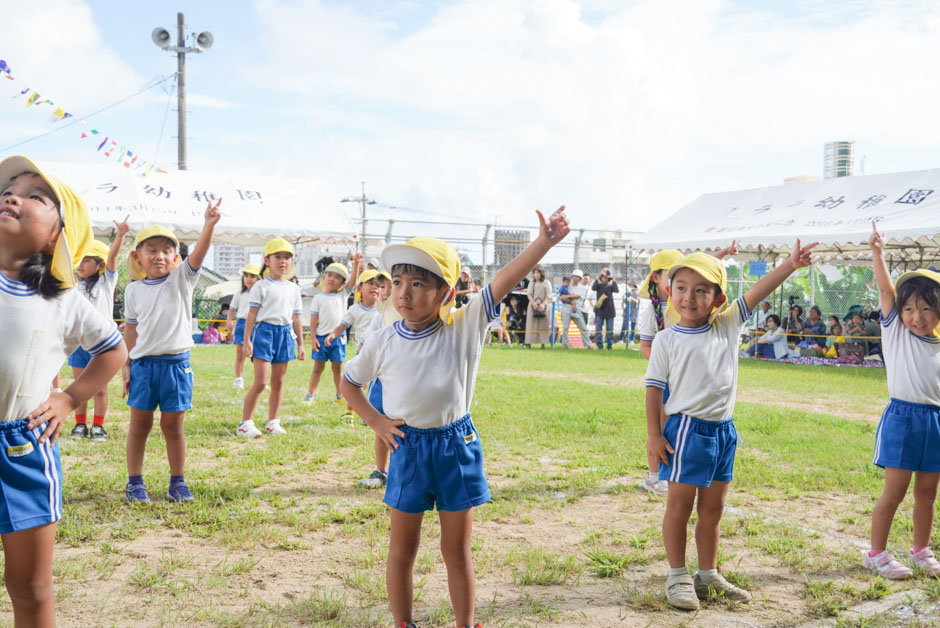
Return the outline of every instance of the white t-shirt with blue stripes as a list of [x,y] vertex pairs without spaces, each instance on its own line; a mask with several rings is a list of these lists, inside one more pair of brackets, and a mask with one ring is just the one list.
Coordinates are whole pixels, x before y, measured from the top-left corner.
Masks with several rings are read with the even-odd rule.
[[940,340],[932,336],[927,337],[914,334],[902,324],[898,310],[896,306],[881,318],[882,333],[881,338],[883,355],[887,373],[887,384],[890,397],[914,403],[931,405],[940,407]]
[[251,308],[258,308],[255,323],[265,322],[274,325],[286,325],[291,324],[295,314],[300,315],[302,310],[302,298],[299,286],[291,281],[278,281],[269,276],[256,282],[252,288],[247,299]]
[[138,359],[146,356],[179,354],[190,350],[194,343],[192,337],[192,305],[194,288],[200,271],[192,269],[188,260],[184,260],[167,275],[158,279],[144,279],[130,283],[125,287],[125,319],[128,324],[136,325],[137,341],[130,353],[130,359]]
[[316,335],[321,336],[330,334],[341,322],[347,308],[347,301],[350,291],[344,286],[339,291],[330,293],[326,292],[317,293],[313,298],[310,309],[310,316],[318,316]]

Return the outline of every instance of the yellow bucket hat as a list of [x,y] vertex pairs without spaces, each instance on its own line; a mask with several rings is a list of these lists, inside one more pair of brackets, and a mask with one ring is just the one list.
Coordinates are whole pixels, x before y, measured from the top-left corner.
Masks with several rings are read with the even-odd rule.
[[325,289],[325,276],[326,272],[333,272],[341,276],[344,280],[348,280],[349,274],[348,268],[343,263],[335,262],[328,265],[322,274],[321,279],[316,288],[322,291]]
[[[149,239],[156,237],[161,237],[172,241],[178,249],[179,244],[179,240],[172,231],[160,225],[151,225],[141,230],[136,233],[132,251],[129,253],[126,266],[128,277],[132,280],[137,281],[146,277],[145,271],[133,257],[133,252],[137,250],[142,243]],[[174,269],[182,260],[181,256],[177,253],[173,266]]]
[[671,268],[677,262],[683,257],[682,253],[675,249],[667,249],[656,253],[650,257],[649,266],[650,264],[650,272],[639,286],[638,297],[646,299],[650,299],[649,288],[649,284],[654,273]]
[[260,276],[261,271],[261,267],[259,264],[255,264],[251,263],[244,266],[240,271],[241,274],[249,274],[257,276]]
[[285,252],[295,256],[295,251],[290,242],[283,238],[274,238],[266,243],[264,250],[264,257],[280,252]]
[[[382,264],[386,268],[391,269],[397,264],[409,264],[429,271],[442,278],[446,285],[450,287],[452,295],[460,270],[460,260],[455,250],[445,242],[436,238],[420,236],[411,239],[407,243],[391,245],[385,248],[381,255]],[[440,308],[440,318],[446,322],[453,304],[453,299],[447,299],[447,303]]]
[[[83,253],[83,257],[91,257],[98,258],[106,262],[110,253],[110,247],[107,245],[97,240],[92,240]],[[100,276],[104,271],[104,266],[97,271]]]
[[83,252],[93,238],[90,220],[86,203],[67,184],[55,177],[44,173],[28,158],[21,156],[13,156],[0,161],[0,187],[4,187],[14,178],[22,174],[31,173],[40,176],[55,194],[60,218],[65,224],[56,241],[50,271],[57,280],[70,289],[76,285],[74,271],[84,256]]
[[357,279],[357,285],[354,297],[354,302],[361,302],[361,295],[360,286],[365,283],[376,278],[380,275],[379,271],[373,269],[369,269],[362,272]]
[[928,269],[917,269],[917,270],[905,272],[899,276],[895,283],[895,291],[900,290],[901,286],[909,280],[918,277],[925,277],[940,285],[940,272],[933,271]]

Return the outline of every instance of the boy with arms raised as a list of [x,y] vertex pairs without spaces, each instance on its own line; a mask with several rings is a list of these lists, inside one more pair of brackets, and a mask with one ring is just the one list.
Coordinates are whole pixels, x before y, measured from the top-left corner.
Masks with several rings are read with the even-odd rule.
[[[750,288],[747,293],[729,305],[726,298],[727,274],[721,261],[700,251],[683,257],[667,271],[671,282],[670,302],[679,314],[680,322],[659,332],[654,338],[646,378],[647,449],[649,457],[660,461],[659,478],[669,481],[667,503],[662,529],[669,565],[666,588],[667,601],[677,608],[695,610],[711,589],[734,602],[748,602],[751,594],[727,582],[716,570],[720,521],[733,471],[738,436],[732,420],[736,389],[740,335],[756,306],[796,270],[811,264],[810,251],[816,243],[802,248],[798,239],[793,253],[789,259]],[[700,567],[693,580],[686,566],[686,529],[697,496],[698,520],[695,535]],[[667,385],[672,392],[664,408],[668,418],[663,429],[659,420],[663,411],[663,392]]]
[[[392,271],[392,301],[404,319],[370,333],[359,354],[346,365],[342,387],[348,403],[393,450],[384,500],[391,508],[391,528],[386,578],[392,613],[399,628],[412,627],[413,565],[418,550],[423,513],[438,506],[441,528],[441,548],[448,574],[448,583],[457,626],[473,626],[475,584],[470,547],[473,508],[489,500],[490,494],[483,471],[481,445],[469,413],[478,365],[488,325],[499,314],[498,303],[570,230],[563,206],[547,220],[539,211],[540,235],[525,251],[503,268],[477,298],[451,313],[460,264],[456,252],[443,241],[418,236],[404,245],[391,245],[382,252],[382,263]],[[378,377],[383,383],[384,417],[368,403],[361,386]]]

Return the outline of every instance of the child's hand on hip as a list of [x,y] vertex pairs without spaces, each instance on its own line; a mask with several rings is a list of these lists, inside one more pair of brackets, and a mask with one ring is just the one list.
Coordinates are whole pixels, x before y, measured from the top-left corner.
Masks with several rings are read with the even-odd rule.
[[401,438],[405,438],[405,433],[398,427],[405,424],[405,420],[382,417],[376,426],[370,425],[376,433],[379,438],[393,451],[398,450],[399,444],[394,437],[397,436]]
[[73,408],[72,398],[64,392],[53,392],[46,401],[28,415],[29,422],[26,428],[31,430],[47,422],[45,429],[38,439],[39,443],[43,443],[47,440],[54,445],[65,420]]

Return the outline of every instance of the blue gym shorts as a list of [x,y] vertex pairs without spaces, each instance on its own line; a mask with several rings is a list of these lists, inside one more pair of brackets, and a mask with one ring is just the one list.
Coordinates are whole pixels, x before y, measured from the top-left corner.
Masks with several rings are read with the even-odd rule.
[[296,359],[296,351],[295,340],[291,332],[291,325],[275,325],[261,321],[252,329],[252,358],[272,363],[284,363]]
[[311,356],[312,360],[322,362],[345,362],[346,350],[345,334],[334,339],[328,348],[323,344],[328,335],[318,335],[316,336],[320,349],[312,352]]
[[368,401],[379,413],[384,415],[384,410],[382,392],[382,383],[378,378],[372,381],[369,387],[368,394]]
[[236,322],[233,335],[233,344],[238,345],[244,345],[244,331],[246,319],[239,318]]
[[405,438],[395,437],[400,447],[391,452],[386,489],[383,501],[389,506],[406,513],[421,513],[436,508],[441,511],[463,511],[489,501],[491,496],[483,469],[483,456],[480,440],[469,413],[456,422],[440,428],[420,429],[403,425],[399,428],[406,434]]
[[58,444],[50,445],[49,440],[42,444],[37,441],[47,424],[43,424],[31,430],[26,429],[29,419],[0,423],[0,503],[0,535],[32,528],[55,522],[62,517],[62,469]]
[[190,410],[192,406],[193,374],[189,359],[190,355],[188,351],[183,353],[151,356],[131,360],[131,375],[127,405],[133,408],[146,411],[153,411],[159,408],[163,412],[177,412]]
[[86,368],[93,356],[89,353],[79,346],[68,358],[68,366],[78,368]]
[[931,405],[915,403],[891,398],[880,420],[876,435],[875,451],[873,461],[877,466],[932,473],[940,471],[940,407]]
[[709,421],[695,418],[687,415],[676,414],[668,417],[665,426],[664,435],[676,453],[667,454],[670,458],[670,465],[660,462],[658,479],[705,487],[709,487],[712,481],[729,482],[733,479],[733,468],[738,436],[732,418],[721,421]]

